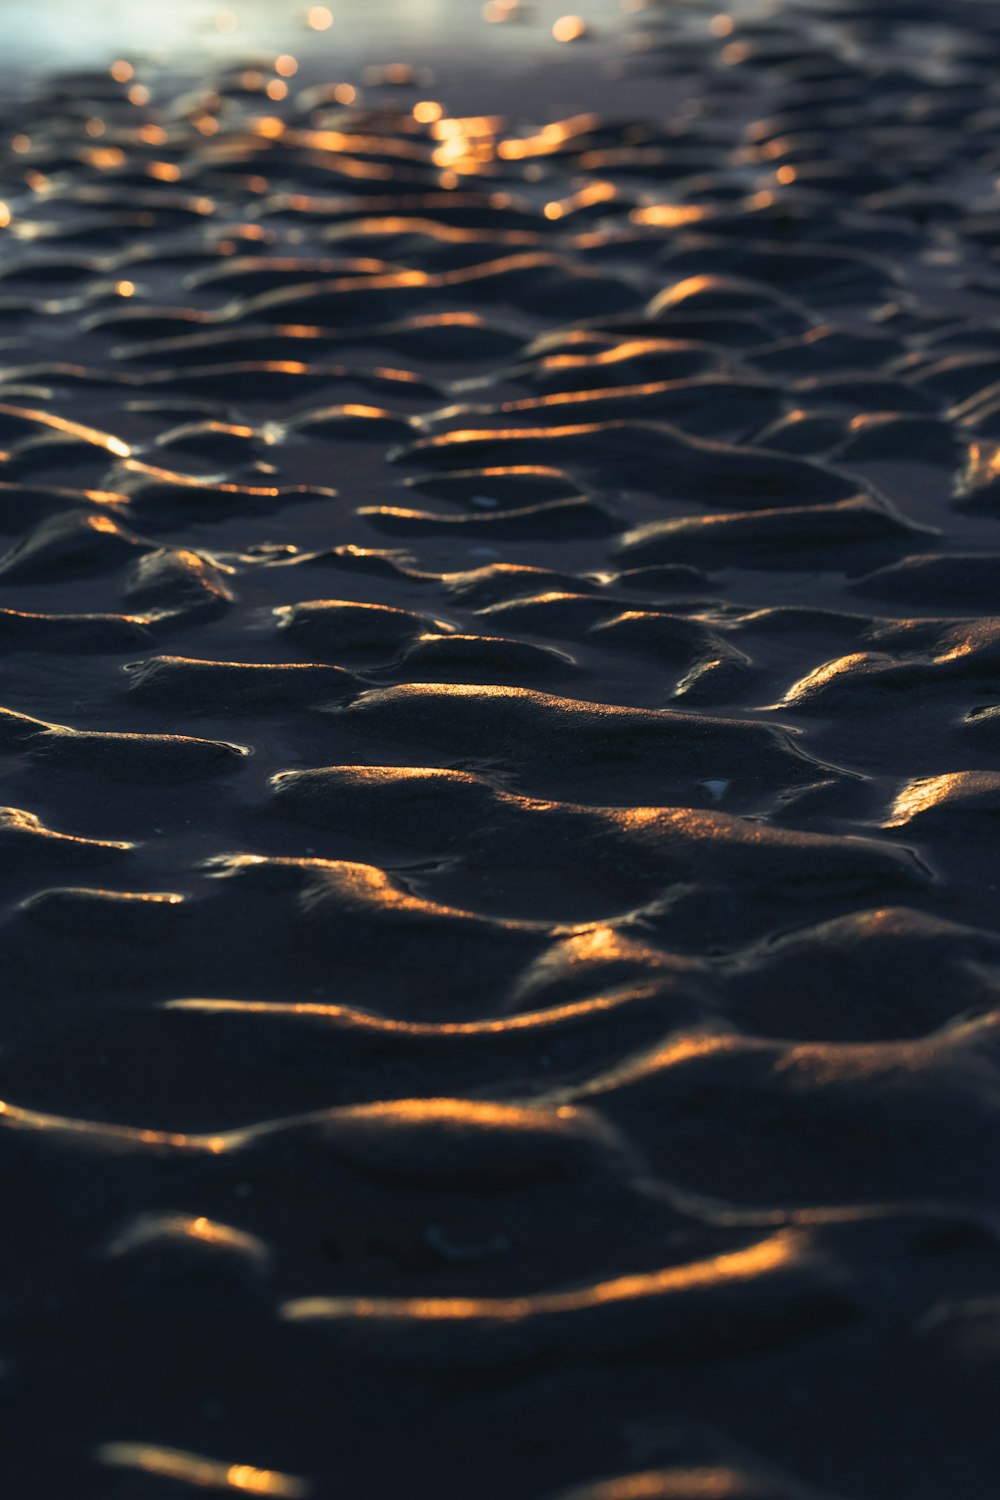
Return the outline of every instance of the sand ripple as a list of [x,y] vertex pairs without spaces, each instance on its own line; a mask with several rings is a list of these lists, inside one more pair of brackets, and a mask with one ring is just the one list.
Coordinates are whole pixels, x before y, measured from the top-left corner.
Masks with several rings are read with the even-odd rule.
[[[0,102],[0,773],[0,1172],[0,1402],[14,1437],[10,1493],[108,1500],[195,1492],[452,1500],[993,1500],[998,1472],[1000,979],[996,830],[1000,809],[1000,253],[997,17],[973,0],[788,5],[753,15],[654,0],[629,7],[628,45],[590,12],[558,86],[456,72],[459,105],[415,63],[350,77],[349,52],[203,65],[198,79],[151,60],[33,81]],[[488,35],[537,24],[528,7],[489,5]]]

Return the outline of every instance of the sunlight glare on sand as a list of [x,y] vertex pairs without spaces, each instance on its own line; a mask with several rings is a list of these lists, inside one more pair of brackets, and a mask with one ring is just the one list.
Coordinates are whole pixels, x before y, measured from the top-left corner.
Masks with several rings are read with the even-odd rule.
[[229,1464],[202,1457],[192,1453],[140,1443],[108,1443],[98,1451],[97,1458],[106,1466],[129,1469],[173,1480],[200,1488],[230,1490],[245,1494],[276,1497],[280,1500],[299,1500],[309,1494],[310,1487],[303,1481],[292,1476],[243,1464]]

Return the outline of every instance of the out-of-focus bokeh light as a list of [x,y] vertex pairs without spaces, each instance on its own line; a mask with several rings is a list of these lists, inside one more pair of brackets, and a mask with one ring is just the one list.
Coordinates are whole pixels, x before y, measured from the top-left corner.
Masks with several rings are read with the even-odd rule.
[[442,107],[437,101],[420,101],[414,105],[412,113],[415,120],[419,123],[433,123],[441,119],[444,112]]
[[312,29],[320,31],[329,29],[333,23],[333,14],[328,8],[321,6],[315,6],[308,11],[306,19],[308,26]]
[[520,0],[489,0],[483,7],[483,19],[490,24],[501,24],[518,18],[521,9]]
[[580,16],[569,15],[560,18],[553,24],[552,33],[556,41],[563,42],[570,42],[582,39],[587,33],[587,25]]

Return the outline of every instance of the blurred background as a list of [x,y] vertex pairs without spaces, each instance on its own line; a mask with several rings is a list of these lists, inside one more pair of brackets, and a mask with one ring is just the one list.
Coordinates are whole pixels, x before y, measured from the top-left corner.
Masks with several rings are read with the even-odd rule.
[[101,0],[89,6],[78,0],[0,0],[0,68],[58,69],[105,64],[110,58],[162,54],[177,62],[245,57],[256,51],[287,52],[328,72],[336,64],[335,72],[370,61],[467,54],[471,59],[486,55],[500,65],[539,51],[559,52],[561,42],[577,47],[606,37],[622,20],[622,0],[577,0],[578,14],[569,0],[492,0],[484,5],[477,0],[332,0],[328,6],[308,6],[297,0],[232,0],[229,5],[206,0]]

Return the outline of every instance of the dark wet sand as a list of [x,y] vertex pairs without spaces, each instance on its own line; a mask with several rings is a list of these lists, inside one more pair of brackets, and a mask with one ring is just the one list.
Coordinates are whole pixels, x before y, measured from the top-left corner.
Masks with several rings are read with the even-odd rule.
[[0,803],[0,1420],[5,1494],[64,1500],[142,1500],[211,1491],[326,1500],[993,1500],[997,1488],[1000,1303],[997,817],[1000,812],[1000,135],[998,18],[981,3],[835,1],[713,19],[712,7],[651,4],[584,44],[556,46],[537,12],[509,46],[469,15],[448,44],[407,37],[414,76],[360,71],[393,61],[354,35],[339,58],[288,34],[302,67],[239,52],[11,81],[0,110]]

